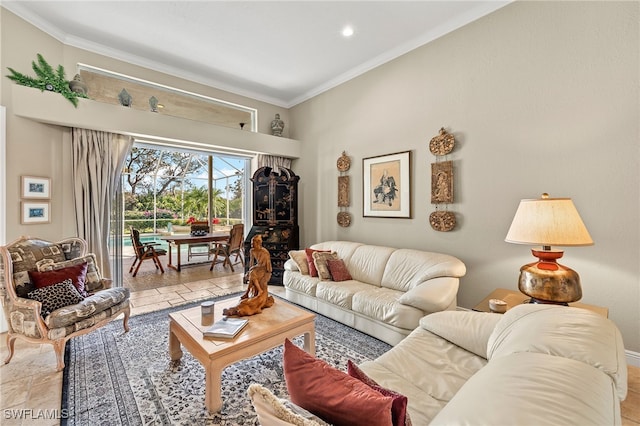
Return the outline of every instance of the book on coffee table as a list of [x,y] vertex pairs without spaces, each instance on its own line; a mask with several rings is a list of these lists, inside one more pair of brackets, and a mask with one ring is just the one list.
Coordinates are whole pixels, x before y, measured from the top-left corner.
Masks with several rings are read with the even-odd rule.
[[223,338],[230,339],[235,337],[248,323],[248,319],[234,318],[224,318],[217,321],[209,328],[203,331],[204,337],[219,338]]

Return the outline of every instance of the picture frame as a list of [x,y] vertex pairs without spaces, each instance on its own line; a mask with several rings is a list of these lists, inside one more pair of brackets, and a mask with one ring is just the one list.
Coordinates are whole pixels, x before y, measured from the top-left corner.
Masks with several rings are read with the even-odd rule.
[[50,202],[22,201],[21,204],[21,224],[41,224],[50,223]]
[[411,150],[363,159],[363,217],[404,218],[411,218]]
[[49,200],[51,196],[51,183],[49,178],[44,177],[22,176],[21,193],[21,197],[25,199],[38,199]]

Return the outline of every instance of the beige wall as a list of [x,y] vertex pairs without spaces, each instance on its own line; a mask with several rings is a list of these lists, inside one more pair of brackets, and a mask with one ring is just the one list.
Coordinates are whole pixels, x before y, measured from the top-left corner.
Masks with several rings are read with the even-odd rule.
[[[572,197],[595,242],[595,246],[566,248],[563,262],[580,273],[584,292],[583,302],[605,306],[622,331],[627,349],[640,352],[640,298],[639,53],[639,2],[516,2],[452,33],[291,109],[292,137],[303,141],[303,154],[293,167],[301,176],[302,244],[338,239],[451,253],[462,259],[469,268],[459,290],[459,305],[471,308],[495,287],[517,289],[518,268],[533,260],[528,247],[505,243],[504,239],[520,199],[538,197],[543,191],[555,196]],[[407,150],[413,152],[413,219],[362,218],[362,158]],[[427,218],[434,208],[430,203],[430,163],[436,161],[427,144],[443,125],[456,136],[456,149],[449,157],[455,166],[455,210],[459,226],[450,233],[432,231]],[[352,158],[352,226],[342,229],[336,224],[337,178],[336,161],[344,149]]]
[[[640,351],[640,203],[638,2],[516,2],[482,19],[285,112],[279,108],[65,46],[0,7],[0,66],[5,74],[7,65],[23,72],[29,70],[36,53],[42,53],[51,64],[62,63],[70,74],[78,61],[258,108],[260,132],[269,133],[268,123],[277,111],[286,122],[285,135],[302,141],[303,154],[293,167],[300,176],[300,200],[302,245],[330,239],[340,239],[445,252],[461,257],[469,269],[459,291],[460,306],[471,307],[495,287],[515,288],[519,266],[533,260],[526,247],[503,242],[519,200],[544,193],[572,197],[596,243],[591,247],[567,248],[564,262],[581,273],[585,302],[609,307],[610,317],[622,330],[627,350]],[[26,233],[52,239],[75,234],[70,206],[70,163],[64,130],[13,116],[7,78],[1,78],[0,102],[7,107],[7,239]],[[406,150],[413,151],[413,219],[362,218],[362,158]],[[450,157],[455,163],[455,210],[459,224],[454,232],[440,233],[431,229],[427,220],[434,207],[429,203],[430,164],[435,158],[428,152],[428,143],[442,125],[456,135],[456,149]],[[53,181],[52,225],[19,226],[19,177],[24,173],[51,177]],[[352,227],[340,228],[336,223],[337,178],[336,161],[344,149],[352,158]]]

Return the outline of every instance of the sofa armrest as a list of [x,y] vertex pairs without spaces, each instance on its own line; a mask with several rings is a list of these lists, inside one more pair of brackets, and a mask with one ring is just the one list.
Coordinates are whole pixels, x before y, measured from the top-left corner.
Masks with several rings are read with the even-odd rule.
[[297,265],[292,259],[288,259],[285,263],[284,265],[284,269],[288,271],[298,272],[300,270]]
[[398,300],[399,303],[417,308],[427,313],[438,312],[448,309],[456,300],[459,284],[459,279],[452,277],[437,277],[424,282],[418,285],[401,296]]

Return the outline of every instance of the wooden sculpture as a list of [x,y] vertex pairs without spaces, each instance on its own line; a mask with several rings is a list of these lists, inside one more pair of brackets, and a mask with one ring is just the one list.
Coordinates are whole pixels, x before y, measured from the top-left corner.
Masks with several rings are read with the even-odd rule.
[[252,247],[250,251],[249,269],[245,277],[248,286],[246,291],[240,298],[240,303],[234,307],[223,309],[223,315],[228,316],[248,316],[260,313],[263,309],[274,305],[274,298],[268,294],[268,283],[272,274],[272,267],[270,254],[268,250],[262,246],[262,236],[258,234],[251,239]]

